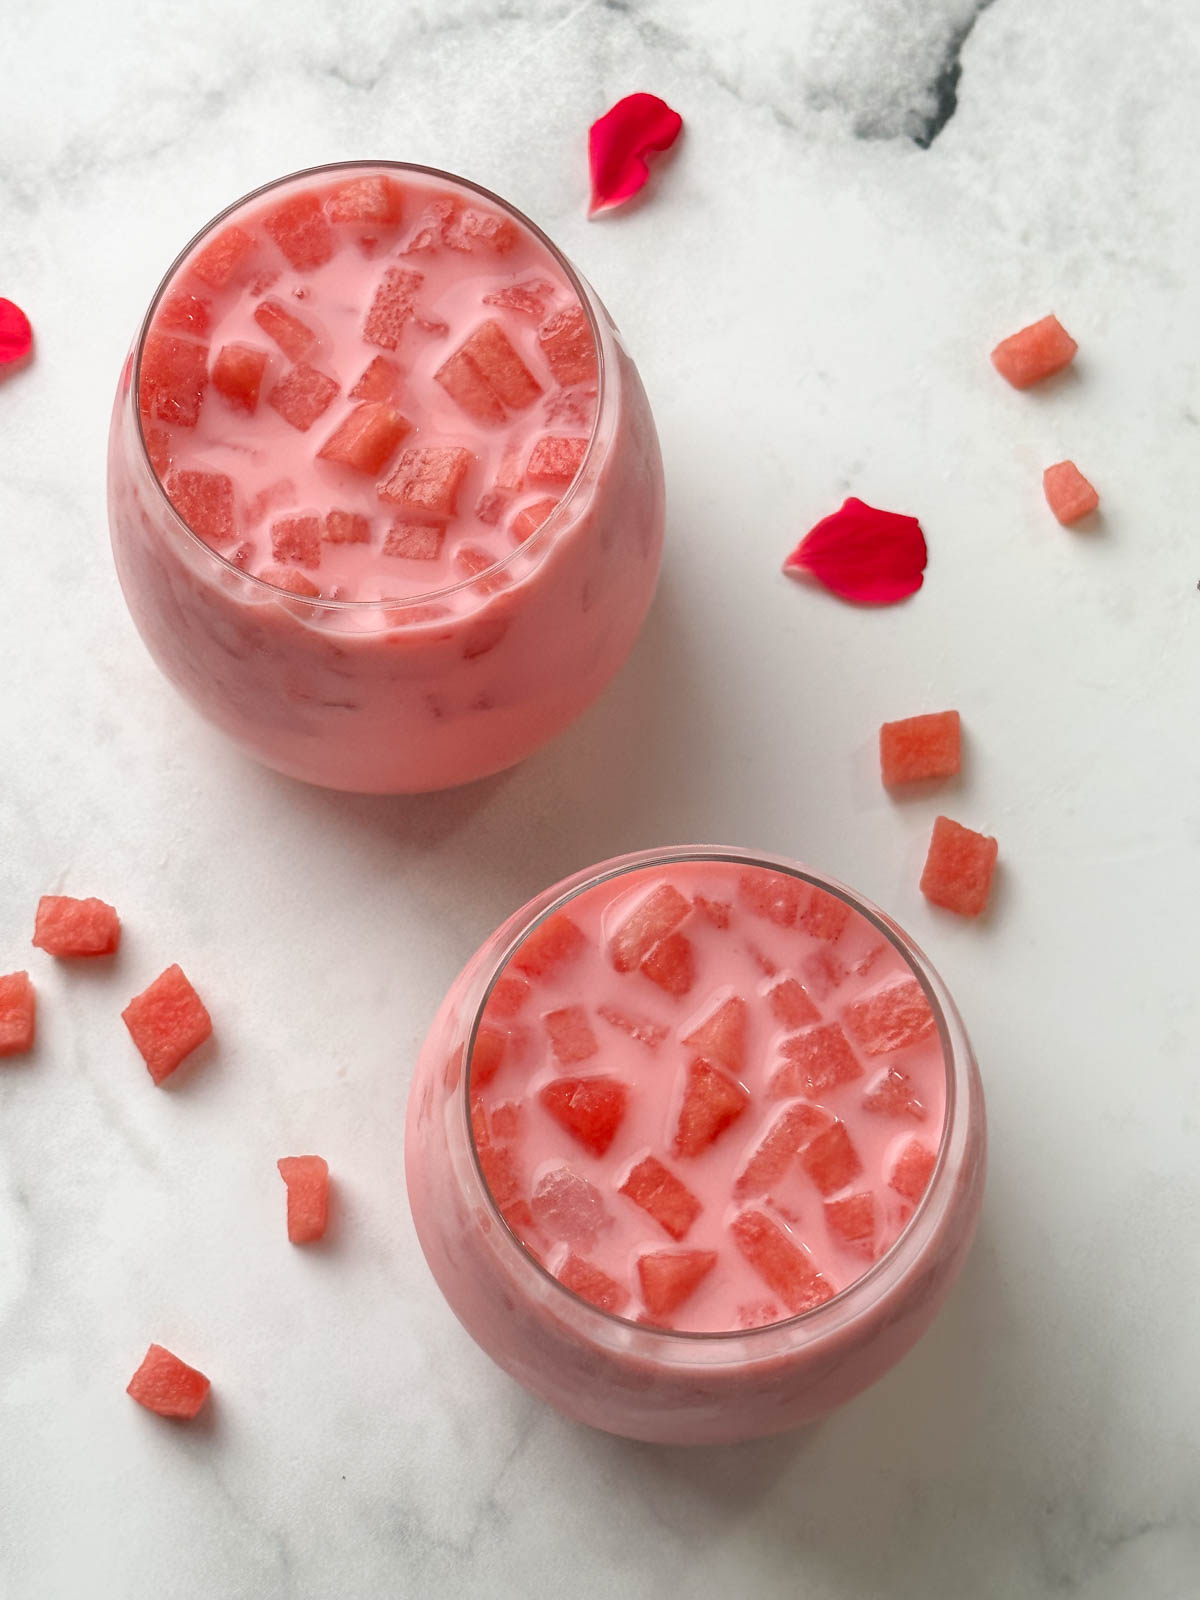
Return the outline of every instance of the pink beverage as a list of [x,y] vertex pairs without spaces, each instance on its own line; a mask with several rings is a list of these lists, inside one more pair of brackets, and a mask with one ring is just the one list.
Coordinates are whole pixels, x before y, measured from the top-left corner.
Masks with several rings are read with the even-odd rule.
[[736,851],[654,851],[586,872],[538,897],[480,949],[451,989],[421,1054],[410,1098],[406,1157],[409,1191],[420,1240],[441,1288],[470,1333],[507,1371],[572,1417],[629,1437],[677,1443],[737,1440],[805,1423],[856,1394],[904,1355],[931,1320],[969,1248],[983,1191],[985,1132],[982,1093],[963,1027],[936,975],[896,926],[847,890],[795,867]]
[[110,522],[118,572],[134,619],[159,665],[200,711],[260,759],[286,773],[333,787],[380,792],[420,791],[468,781],[514,763],[560,730],[600,692],[630,650],[653,594],[661,552],[664,489],[657,441],[642,386],[600,302],[546,238],[494,195],[427,169],[379,163],[318,169],[274,184],[229,208],[185,250],[156,295],[119,389],[110,439]]

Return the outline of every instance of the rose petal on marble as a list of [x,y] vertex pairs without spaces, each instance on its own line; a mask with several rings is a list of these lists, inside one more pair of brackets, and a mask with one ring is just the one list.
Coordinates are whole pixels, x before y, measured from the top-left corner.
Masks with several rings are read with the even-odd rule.
[[841,598],[860,604],[877,605],[893,604],[915,593],[922,585],[928,554],[924,536],[917,519],[872,507],[851,496],[838,511],[818,522],[786,559],[782,570],[790,577],[811,577]]
[[32,327],[26,314],[13,302],[0,297],[0,369],[14,367],[24,361],[31,353],[33,342]]
[[682,117],[658,97],[647,93],[635,93],[621,99],[603,116],[593,123],[589,131],[589,159],[592,191],[589,216],[626,202],[644,186],[650,176],[646,157],[649,153],[665,151],[674,143],[683,126]]

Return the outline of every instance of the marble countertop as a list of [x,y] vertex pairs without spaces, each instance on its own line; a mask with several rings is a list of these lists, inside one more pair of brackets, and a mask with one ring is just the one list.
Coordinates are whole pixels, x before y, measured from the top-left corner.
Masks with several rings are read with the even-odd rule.
[[[174,6],[51,0],[7,11],[0,119],[0,292],[28,308],[39,334],[37,363],[0,387],[0,524],[5,542],[0,800],[0,970],[30,965],[43,998],[37,1054],[0,1070],[0,1594],[5,1600],[607,1596],[851,1600],[1194,1597],[1200,1569],[1198,998],[1200,565],[1191,510],[1200,492],[1200,221],[1189,154],[1200,140],[1200,14],[1166,0],[565,0]],[[194,229],[235,195],[296,166],[378,154],[458,169],[510,196],[563,244],[613,309],[641,368],[660,424],[669,481],[669,548],[660,594],[634,658],[601,702],[558,742],[507,776],[442,796],[391,800],[318,793],[255,768],[199,723],[158,676],[125,614],[106,543],[103,478],[107,408],[127,343],[163,268]],[[926,1341],[877,1388],[803,1435],[693,1453],[633,1445],[569,1425],[494,1370],[446,1310],[418,1252],[401,1182],[404,1097],[414,1053],[447,982],[484,933],[547,881],[629,847],[697,839],[797,855],[852,882],[906,924],[945,975],[971,1028],[989,1094],[993,1163],[980,1236],[963,1278]],[[906,607],[864,614],[778,576],[794,538],[849,493],[921,517],[932,551],[926,588]],[[658,91],[685,115],[687,133],[642,205],[586,222],[586,124],[633,89]],[[171,1092],[153,1090],[116,1017],[127,997],[176,959],[209,997],[220,1041]],[[970,767],[949,794],[889,801],[872,768],[879,721],[953,703],[964,713]],[[941,809],[999,837],[1003,869],[992,913],[977,926],[932,911],[915,888],[932,816]],[[127,934],[114,967],[68,975],[27,946],[37,895],[60,889],[115,901]],[[153,1338],[214,1378],[212,1411],[190,1429],[164,1425],[127,1400],[124,1383]],[[327,1155],[340,1189],[336,1231],[320,1252],[286,1247],[276,1156],[311,1147]],[[986,362],[996,339],[1053,308],[1081,343],[1075,370],[1040,393],[1010,391]],[[1062,531],[1041,502],[1041,468],[1069,455],[1104,497],[1098,529]]]

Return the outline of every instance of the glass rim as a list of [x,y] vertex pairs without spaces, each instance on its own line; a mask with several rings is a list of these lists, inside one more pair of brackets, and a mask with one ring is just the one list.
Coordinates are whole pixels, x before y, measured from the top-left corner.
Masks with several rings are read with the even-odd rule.
[[[172,504],[149,456],[139,399],[141,362],[146,338],[161,300],[191,253],[207,235],[244,207],[284,185],[346,171],[383,169],[435,179],[463,188],[509,215],[547,249],[555,266],[563,272],[587,319],[597,357],[597,386],[595,414],[581,463],[553,512],[532,535],[486,569],[446,585],[407,596],[341,599],[321,596],[303,598],[316,612],[327,609],[361,616],[364,610],[389,611],[425,605],[483,585],[522,555],[536,550],[543,554],[567,520],[566,514],[579,492],[596,449],[607,391],[607,366],[601,326],[584,280],[552,239],[516,206],[482,185],[448,171],[423,164],[382,159],[359,159],[318,164],[275,178],[238,197],[205,223],[180,250],[156,287],[135,338],[130,393],[142,461],[171,520],[196,547],[230,573],[262,589],[266,598],[296,601],[295,592],[247,571],[218,551],[191,528]],[[430,625],[445,623],[442,617],[428,620]]]
[[[930,1215],[931,1198],[946,1170],[950,1144],[957,1125],[959,1059],[946,1010],[921,965],[938,974],[921,949],[894,920],[847,885],[791,860],[734,846],[656,846],[596,864],[581,881],[556,896],[534,917],[524,922],[496,959],[471,1023],[464,1058],[460,1107],[465,1116],[468,1144],[474,1169],[494,1221],[547,1286],[608,1326],[663,1340],[681,1340],[695,1348],[712,1349],[724,1342],[752,1339],[784,1331],[804,1331],[847,1311],[856,1299],[871,1301],[870,1289],[883,1278],[920,1231],[917,1225]],[[697,860],[754,866],[781,872],[835,896],[866,920],[891,943],[921,986],[935,1017],[946,1080],[946,1098],[935,1164],[921,1197],[889,1248],[855,1279],[824,1302],[805,1311],[751,1328],[708,1330],[671,1329],[606,1310],[578,1295],[543,1265],[502,1215],[482,1170],[470,1110],[471,1063],[477,1034],[492,991],[520,946],[535,928],[586,891],[635,871]],[[972,1056],[962,1029],[968,1070]]]

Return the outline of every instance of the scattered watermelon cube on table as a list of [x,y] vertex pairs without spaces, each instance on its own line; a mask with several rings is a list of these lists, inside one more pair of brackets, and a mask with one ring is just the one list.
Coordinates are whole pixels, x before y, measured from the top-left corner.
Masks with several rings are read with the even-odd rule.
[[0,1058],[29,1052],[34,1042],[36,1015],[36,998],[33,986],[26,971],[20,971],[0,977]]
[[992,350],[991,359],[996,369],[1014,388],[1025,389],[1053,375],[1071,363],[1079,346],[1054,315],[1048,315],[1004,340]]
[[186,1364],[167,1349],[157,1344],[150,1344],[144,1359],[127,1386],[127,1392],[139,1405],[163,1417],[188,1420],[198,1413],[210,1390],[210,1380],[202,1373]]
[[880,764],[883,784],[890,788],[917,781],[950,778],[961,771],[961,725],[959,713],[955,710],[925,714],[882,724],[880,731]]
[[321,1156],[306,1155],[280,1158],[276,1164],[287,1191],[287,1229],[289,1241],[296,1244],[316,1242],[323,1237],[327,1223],[329,1187],[329,1171],[327,1162]]
[[920,882],[921,891],[930,902],[963,916],[976,917],[983,912],[988,902],[998,854],[997,841],[963,826],[943,815],[935,820],[927,858]]
[[1060,524],[1066,526],[1074,523],[1096,510],[1099,504],[1099,496],[1092,484],[1086,479],[1072,461],[1064,460],[1045,469],[1043,476],[1043,489],[1049,507]]
[[122,1017],[155,1083],[160,1085],[212,1032],[211,1019],[202,1001],[178,965],[173,963],[145,990],[131,1000],[122,1013]]
[[33,945],[56,957],[88,957],[113,953],[119,946],[120,920],[113,907],[96,898],[78,899],[66,896],[42,896],[37,907]]

